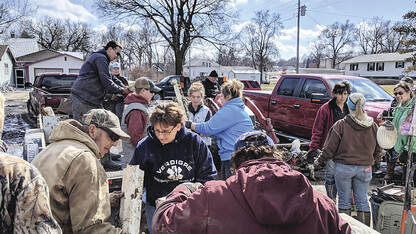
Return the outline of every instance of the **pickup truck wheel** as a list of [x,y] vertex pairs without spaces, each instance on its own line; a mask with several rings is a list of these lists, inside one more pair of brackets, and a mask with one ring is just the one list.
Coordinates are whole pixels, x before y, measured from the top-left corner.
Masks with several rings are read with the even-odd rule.
[[31,100],[30,98],[27,102],[27,108],[29,115],[36,119],[38,114],[37,114],[36,110],[34,110],[33,106],[31,104]]
[[164,97],[163,92],[158,92],[160,93],[156,93],[153,97],[154,100],[160,100],[164,99]]

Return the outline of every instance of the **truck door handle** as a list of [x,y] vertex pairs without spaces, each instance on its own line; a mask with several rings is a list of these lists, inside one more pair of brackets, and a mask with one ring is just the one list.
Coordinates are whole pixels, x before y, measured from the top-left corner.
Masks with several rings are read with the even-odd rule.
[[299,109],[300,108],[300,104],[295,103],[294,106],[295,109]]
[[272,100],[271,103],[271,105],[276,105],[276,101],[274,100]]

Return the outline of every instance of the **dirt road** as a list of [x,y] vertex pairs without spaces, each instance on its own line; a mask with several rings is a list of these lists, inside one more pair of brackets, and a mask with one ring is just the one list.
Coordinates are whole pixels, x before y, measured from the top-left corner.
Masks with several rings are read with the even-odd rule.
[[23,144],[24,140],[25,130],[29,128],[36,128],[36,123],[35,119],[31,118],[28,114],[26,106],[26,102],[29,97],[29,90],[19,89],[12,92],[3,93],[5,97],[5,120],[3,132],[2,136],[2,140],[8,144],[9,148],[9,153],[15,156],[23,157]]

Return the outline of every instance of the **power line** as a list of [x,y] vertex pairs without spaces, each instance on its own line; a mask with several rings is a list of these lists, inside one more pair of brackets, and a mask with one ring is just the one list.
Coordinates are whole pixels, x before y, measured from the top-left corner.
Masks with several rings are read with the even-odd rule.
[[356,16],[352,15],[348,15],[333,13],[326,12],[320,11],[308,10],[311,12],[321,13],[324,14],[335,15],[339,16],[352,17],[364,19],[368,18],[369,17]]
[[315,23],[322,27],[326,27],[324,26],[323,26],[319,23],[313,18],[308,14],[305,14],[312,19]]

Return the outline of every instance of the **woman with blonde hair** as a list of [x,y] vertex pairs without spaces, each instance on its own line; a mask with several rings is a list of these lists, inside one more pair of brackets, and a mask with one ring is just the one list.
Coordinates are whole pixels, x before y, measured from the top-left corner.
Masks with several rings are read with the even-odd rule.
[[313,164],[318,165],[331,159],[335,162],[334,168],[335,182],[338,192],[338,207],[340,213],[344,213],[351,214],[351,189],[353,190],[353,194],[357,207],[357,219],[369,226],[371,217],[370,208],[368,203],[367,194],[369,184],[372,178],[372,164],[380,162],[382,149],[378,144],[376,138],[378,127],[371,117],[368,116],[364,110],[365,102],[365,97],[360,93],[353,93],[348,98],[347,103],[350,114],[335,123],[329,132],[325,142],[322,154]]
[[209,121],[202,123],[192,123],[192,121],[187,121],[185,126],[203,135],[214,136],[217,138],[217,142],[219,149],[219,154],[222,162],[221,171],[222,179],[225,180],[231,176],[233,172],[231,169],[231,163],[230,159],[234,149],[235,140],[241,135],[246,132],[254,129],[251,119],[245,111],[244,103],[242,97],[242,91],[244,86],[239,80],[231,80],[224,83],[221,87],[220,101],[223,105],[213,117]]

